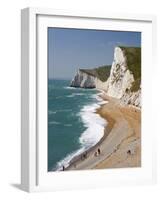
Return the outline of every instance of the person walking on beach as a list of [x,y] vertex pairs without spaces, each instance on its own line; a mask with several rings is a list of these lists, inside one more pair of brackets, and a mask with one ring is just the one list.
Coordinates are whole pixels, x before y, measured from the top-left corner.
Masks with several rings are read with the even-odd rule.
[[63,171],[65,171],[65,167],[63,165]]
[[98,155],[100,155],[101,151],[99,147],[98,150]]

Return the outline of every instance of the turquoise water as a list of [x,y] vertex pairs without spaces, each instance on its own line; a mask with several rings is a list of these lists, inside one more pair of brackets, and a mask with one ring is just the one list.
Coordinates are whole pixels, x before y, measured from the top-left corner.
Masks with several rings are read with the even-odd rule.
[[62,166],[68,166],[71,159],[75,156],[79,154],[92,146],[98,142],[103,135],[103,131],[106,124],[105,120],[100,117],[95,111],[101,105],[101,99],[97,95],[98,91],[94,89],[84,89],[67,87],[70,85],[70,81],[64,80],[49,80],[48,83],[48,171],[53,171],[62,169]]

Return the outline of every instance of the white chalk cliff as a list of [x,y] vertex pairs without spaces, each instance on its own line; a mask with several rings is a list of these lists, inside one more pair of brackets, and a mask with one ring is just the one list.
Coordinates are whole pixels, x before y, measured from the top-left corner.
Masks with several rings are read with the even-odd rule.
[[114,58],[108,79],[104,82],[99,79],[99,77],[94,74],[86,73],[86,71],[78,70],[78,71],[75,76],[71,82],[71,86],[74,87],[91,88],[95,88],[100,89],[106,91],[107,95],[115,98],[119,99],[121,104],[125,104],[132,105],[139,107],[141,107],[141,86],[140,88],[139,86],[137,90],[131,90],[132,86],[135,81],[134,76],[132,70],[131,72],[127,63],[127,56],[124,50],[120,47],[116,47],[114,51]]
[[120,99],[124,94],[127,88],[130,89],[131,85],[134,80],[134,78],[130,71],[128,69],[126,63],[126,58],[124,55],[123,51],[118,47],[116,47],[114,53],[114,60],[112,64],[110,76],[108,81],[107,92],[108,95],[113,97],[118,98]]
[[129,69],[127,63],[127,58],[124,52],[120,47],[116,47],[114,53],[114,60],[112,64],[110,75],[108,80],[107,89],[107,94],[112,97],[120,99],[121,103],[126,104],[130,104],[136,106],[141,107],[141,89],[135,92],[131,92],[131,88],[134,81],[134,77],[132,73]]
[[140,108],[141,106],[141,89],[140,89],[136,92],[127,92],[122,96],[120,100],[121,104],[123,104],[127,105],[127,104],[135,106]]
[[74,87],[89,88],[95,88],[96,86],[96,85],[95,81],[96,77],[88,74],[80,70],[79,69],[75,76],[71,82],[71,85],[69,86]]
[[99,79],[100,78],[96,78],[95,81],[96,89],[100,90],[104,90],[102,91],[107,92],[107,81],[104,82]]
[[89,88],[98,88],[96,89],[107,91],[107,81],[104,81],[104,82],[99,79],[96,75],[96,70],[94,69],[90,70],[82,69],[84,70],[80,69],[76,72],[76,74],[71,82],[70,86],[72,87]]

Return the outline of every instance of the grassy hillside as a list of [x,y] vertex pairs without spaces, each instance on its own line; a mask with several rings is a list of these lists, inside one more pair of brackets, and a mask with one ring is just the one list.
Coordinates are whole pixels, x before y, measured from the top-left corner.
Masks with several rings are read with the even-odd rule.
[[92,76],[94,76],[101,80],[103,82],[105,82],[108,78],[110,74],[110,72],[111,66],[109,65],[103,65],[105,66],[100,66],[96,68],[92,69],[80,69],[80,71],[81,71],[88,74]]
[[120,47],[124,52],[124,53],[127,58],[127,65],[129,70],[130,70],[134,77],[135,81],[134,81],[132,86],[131,89],[132,92],[136,91],[140,88],[141,80],[141,48],[139,47],[124,47],[120,46]]
[[101,66],[95,69],[96,71],[97,76],[100,80],[104,82],[107,81],[107,80],[110,75],[111,66],[109,65],[104,65],[106,66]]

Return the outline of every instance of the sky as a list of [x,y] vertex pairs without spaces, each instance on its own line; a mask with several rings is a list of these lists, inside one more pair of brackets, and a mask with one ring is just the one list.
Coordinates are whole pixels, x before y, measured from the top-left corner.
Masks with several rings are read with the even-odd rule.
[[48,28],[48,75],[49,79],[72,79],[74,75],[79,68],[87,68],[89,69],[104,65],[111,65],[113,60],[114,48],[117,46],[128,46],[141,47],[141,33],[139,32],[116,31],[100,30],[75,29],[63,28]]

